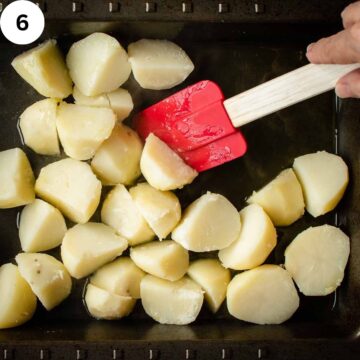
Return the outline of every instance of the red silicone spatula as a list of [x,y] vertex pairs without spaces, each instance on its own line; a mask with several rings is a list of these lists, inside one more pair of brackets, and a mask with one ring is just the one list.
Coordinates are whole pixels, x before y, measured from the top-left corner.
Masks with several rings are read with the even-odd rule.
[[219,86],[211,81],[201,81],[180,91],[152,106],[144,110],[136,116],[134,124],[136,129],[142,138],[146,139],[149,133],[153,133],[165,142],[174,150],[191,166],[199,172],[215,167],[245,154],[246,150],[246,141],[236,128],[269,114],[334,88],[339,78],[351,71],[360,67],[360,64],[335,65],[331,64],[323,64],[319,65],[309,64],[274,79],[226,100]]

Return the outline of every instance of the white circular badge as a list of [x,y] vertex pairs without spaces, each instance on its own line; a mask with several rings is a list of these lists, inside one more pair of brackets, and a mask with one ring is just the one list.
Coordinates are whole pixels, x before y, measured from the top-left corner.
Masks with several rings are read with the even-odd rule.
[[6,6],[1,15],[0,20],[0,28],[6,38],[13,43],[20,45],[30,44],[39,38],[43,32],[45,23],[44,16],[41,10],[35,3],[25,0],[19,0],[13,2]]

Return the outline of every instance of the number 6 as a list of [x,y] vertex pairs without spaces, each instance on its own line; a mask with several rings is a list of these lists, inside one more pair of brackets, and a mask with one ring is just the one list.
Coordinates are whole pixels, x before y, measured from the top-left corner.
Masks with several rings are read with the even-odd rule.
[[28,29],[29,28],[29,24],[27,20],[24,20],[28,18],[28,16],[24,14],[22,14],[18,16],[16,23],[18,29],[22,31],[24,31]]

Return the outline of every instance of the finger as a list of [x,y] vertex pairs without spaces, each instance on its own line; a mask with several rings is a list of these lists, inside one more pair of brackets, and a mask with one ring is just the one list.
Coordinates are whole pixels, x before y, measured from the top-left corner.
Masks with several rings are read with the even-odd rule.
[[350,27],[355,23],[360,21],[360,1],[356,1],[345,8],[341,14],[343,25],[345,29]]
[[357,69],[346,75],[340,79],[336,85],[335,90],[337,95],[342,98],[347,98],[352,97],[359,98],[360,96],[360,69]]

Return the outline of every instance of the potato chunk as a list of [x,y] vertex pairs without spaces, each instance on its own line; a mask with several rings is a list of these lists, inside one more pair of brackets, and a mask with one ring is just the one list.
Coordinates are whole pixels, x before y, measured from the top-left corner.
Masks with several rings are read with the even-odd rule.
[[144,176],[150,185],[157,189],[165,191],[180,188],[187,184],[190,184],[198,174],[196,171],[189,166],[166,144],[153,134],[150,134],[146,140],[140,162],[141,171]]
[[230,271],[222,266],[218,260],[214,259],[200,259],[191,263],[188,269],[187,273],[189,277],[202,287],[205,292],[205,299],[210,309],[214,313],[216,313],[225,299],[227,287],[231,279]]
[[278,265],[263,265],[261,266],[241,273],[235,276],[228,285],[227,294],[227,305],[229,313],[238,319],[258,324],[279,324],[289,319],[297,309],[299,305],[299,298],[294,284],[289,273]]
[[115,234],[115,230],[104,224],[89,222],[90,223],[76,225],[67,231],[63,240],[61,247],[61,256],[65,266],[73,277],[79,279],[90,274],[103,265],[111,261],[118,256],[120,256],[127,247],[127,241],[123,238]]
[[172,281],[176,281],[183,277],[188,269],[189,263],[189,256],[188,251],[183,248],[182,246],[171,240],[166,240],[164,241],[155,241],[134,247],[130,249],[130,256],[131,258],[137,266],[146,272],[163,279]]
[[70,95],[72,91],[72,83],[67,70],[63,56],[58,48],[56,44],[56,40],[49,40],[36,47],[21,54],[14,59],[11,64],[17,73],[29,84],[42,95],[46,97],[62,99]]
[[87,96],[95,96],[104,93],[113,91],[122,85],[128,78],[131,72],[131,68],[128,59],[127,53],[115,38],[103,33],[93,33],[85,38],[74,43],[71,47],[67,55],[66,61],[70,72],[70,75],[75,84],[82,93]]
[[146,274],[128,257],[121,257],[106,265],[105,265],[96,271],[90,280],[90,283],[113,294],[124,296],[129,296],[136,299],[140,298],[140,283],[142,279]]
[[67,229],[65,221],[60,211],[51,205],[39,199],[35,199],[35,201],[28,205],[22,210],[20,219],[19,230],[19,234],[22,250],[26,252],[36,252],[45,251],[56,247],[60,245]]
[[155,235],[147,223],[124,185],[118,185],[112,189],[107,196],[103,204],[101,212],[101,221],[114,228],[116,232],[128,240],[129,245],[133,246],[145,242],[150,241]]
[[174,282],[158,278],[151,275],[146,275],[142,280],[140,285],[141,299],[145,312],[156,321],[162,324],[166,324],[185,325],[195,321],[202,307],[204,295],[200,286],[190,279],[186,277]]
[[259,205],[255,204],[251,204],[240,211],[241,227],[240,233],[237,239],[228,247],[219,251],[219,257],[223,265],[223,266],[236,270],[244,270],[253,268],[262,264],[275,247],[277,242],[276,230],[269,217]]
[[324,151],[314,153],[305,155],[299,157],[294,160],[293,168],[301,184],[304,193],[306,209],[312,216],[317,217],[326,213],[334,209],[341,199],[349,182],[348,167],[341,157]]
[[25,205],[30,203],[35,199],[34,184],[35,180],[31,166],[25,153],[19,148],[14,148],[0,152],[0,208],[5,209]]
[[304,214],[305,209],[305,205],[303,196],[301,186],[293,170],[291,169],[286,169],[280,173],[277,177],[257,192],[254,192],[251,197],[246,201],[250,204],[258,204],[264,209],[276,226],[286,226],[292,224]]
[[71,277],[62,263],[50,255],[39,253],[20,253],[15,258],[19,268],[21,275],[28,283],[35,294],[46,309],[50,310],[59,305],[62,301],[68,297],[71,291],[72,284]]
[[350,249],[350,242],[348,236],[339,229],[333,226],[327,225],[321,225],[323,226],[311,227],[300,233],[291,243],[287,248],[285,252],[285,266],[294,279],[299,289],[304,295],[313,296],[320,296],[329,294],[334,291],[341,283],[344,277],[344,271],[348,260]]
[[38,154],[49,155],[55,155],[60,153],[56,124],[57,100],[53,99],[44,99],[33,104],[26,109],[20,116],[20,120],[19,124],[24,140],[25,144]]
[[143,216],[157,236],[161,239],[166,238],[179,222],[181,218],[181,208],[180,203],[177,197],[174,193],[167,191],[161,191],[156,189],[145,183],[141,183],[136,186],[131,188],[129,191],[132,198]]
[[142,39],[129,45],[128,49],[129,55],[129,59],[134,76],[140,86],[146,89],[158,90],[169,89],[183,82],[194,69],[194,65],[184,50],[174,43],[166,40],[158,40]]
[[69,104],[62,102],[59,107],[56,120],[56,124],[60,140],[65,152],[68,156],[78,160],[87,160],[93,157],[96,151],[102,143],[105,140],[110,136],[116,121],[116,117],[112,110],[108,108],[92,107]]
[[37,195],[52,204],[60,210],[71,220],[75,222],[84,223],[88,221],[95,211],[100,201],[101,189],[101,184],[91,170],[89,165],[80,161],[71,159],[64,159],[50,164],[42,168],[36,181],[35,188]]
[[137,133],[125,125],[116,124],[109,138],[103,142],[96,152],[91,164],[94,171],[99,177],[103,181],[104,185],[111,185],[122,184],[129,185],[133,183],[140,174],[140,159],[143,147],[142,143]]
[[0,269],[0,297],[1,301],[0,312],[0,329],[15,327],[21,325],[31,319],[36,309],[37,302],[36,297],[28,284],[21,275],[16,265],[9,263],[1,266]]
[[185,248],[192,251],[199,252],[218,250],[226,248],[238,238],[241,226],[240,217],[235,207],[222,195],[208,192],[196,200],[187,208],[181,221],[172,233],[172,238],[179,243]]

